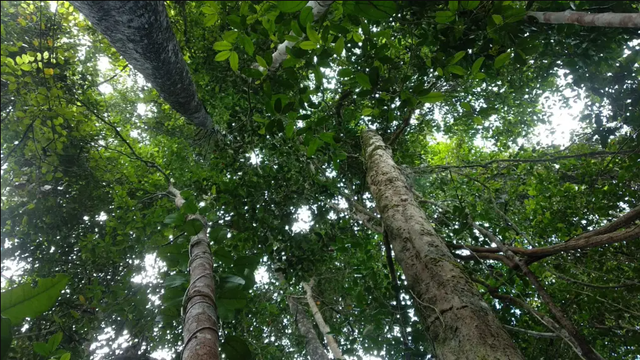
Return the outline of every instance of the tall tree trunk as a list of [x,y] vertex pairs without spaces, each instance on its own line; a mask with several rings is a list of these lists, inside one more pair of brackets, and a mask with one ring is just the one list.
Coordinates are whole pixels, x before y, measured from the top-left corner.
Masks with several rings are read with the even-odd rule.
[[163,1],[70,1],[112,45],[135,70],[141,73],[167,103],[177,112],[197,126],[206,129],[211,129],[213,122],[196,94],[196,88],[169,22],[168,16]]
[[435,346],[436,357],[441,360],[466,359],[524,359],[492,312],[491,308],[483,301],[477,289],[454,259],[444,242],[437,235],[429,223],[423,210],[418,206],[404,177],[393,160],[389,149],[375,132],[368,130],[362,134],[367,166],[367,181],[398,261],[402,268],[422,321]]
[[[305,308],[298,303],[295,298],[291,296],[287,296],[286,300],[290,308],[292,315],[296,321],[298,329],[305,338],[305,345],[308,355],[311,360],[330,360],[323,347],[313,327],[313,325],[307,313]],[[283,273],[276,273],[281,283],[286,283]]]
[[535,17],[540,23],[559,24],[574,24],[584,26],[613,27],[621,27],[640,28],[640,13],[596,13],[576,12],[568,10],[563,12],[527,12],[527,16]]
[[312,314],[320,330],[324,336],[331,351],[335,359],[344,359],[341,351],[336,341],[330,333],[330,328],[325,322],[315,302],[313,295],[312,288],[314,282],[313,279],[308,284],[303,282],[302,284],[304,289],[305,289],[307,301],[312,312]]
[[[209,247],[208,230],[208,223],[202,215],[190,214],[187,220],[196,219],[203,224],[203,228],[197,235],[192,237],[189,244],[189,255],[190,283],[183,302],[184,315],[183,334],[184,342],[183,347],[182,360],[219,360],[219,335],[215,303],[215,286],[213,272],[213,258]],[[168,191],[175,196],[175,204],[180,209],[185,201],[177,190],[171,184]]]

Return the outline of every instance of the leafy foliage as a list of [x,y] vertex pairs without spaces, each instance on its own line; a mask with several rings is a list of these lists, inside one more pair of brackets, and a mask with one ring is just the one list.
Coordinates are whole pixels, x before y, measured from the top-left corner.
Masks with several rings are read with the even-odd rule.
[[[395,284],[387,261],[375,209],[365,181],[366,168],[359,136],[362,128],[373,128],[388,141],[395,137],[393,154],[442,238],[451,245],[493,246],[467,225],[469,215],[512,247],[542,247],[560,243],[608,223],[639,204],[638,131],[638,47],[635,30],[537,24],[526,18],[525,2],[428,2],[344,1],[335,3],[316,21],[307,2],[168,2],[167,11],[202,101],[227,138],[222,142],[186,124],[69,3],[59,2],[53,12],[47,4],[32,2],[2,2],[2,249],[3,287],[37,291],[29,283],[37,278],[41,287],[59,273],[57,292],[40,308],[30,305],[19,312],[24,328],[13,328],[14,340],[6,336],[5,292],[2,301],[2,357],[29,359],[50,356],[81,358],[127,354],[171,358],[181,353],[181,307],[188,285],[189,237],[202,231],[202,223],[186,217],[196,213],[207,218],[213,255],[222,351],[229,358],[299,358],[307,350],[284,297],[303,294],[298,283],[314,278],[319,309],[345,355],[426,358],[434,352],[424,324],[412,315],[417,304],[405,287],[401,268]],[[530,265],[552,297],[604,358],[623,359],[631,357],[640,342],[638,328],[638,240],[556,255]],[[500,261],[469,259],[469,251],[451,249],[470,275],[546,313],[528,279]],[[565,107],[575,106],[562,92],[569,88],[586,104],[570,146],[545,145],[533,136],[553,115],[541,103],[552,95]],[[560,338],[539,338],[508,330],[526,358],[578,358]],[[535,316],[510,304],[493,300],[486,288],[477,285],[503,324],[522,329],[551,333]],[[575,10],[637,12],[633,2],[560,2],[534,2],[535,11]],[[179,212],[167,194],[165,178],[150,164],[156,164],[167,172],[186,201]],[[274,49],[287,41],[286,60],[271,70]],[[300,209],[309,213],[308,228],[301,230]],[[275,272],[283,273],[290,288],[276,281]],[[125,342],[127,349],[109,345]]]

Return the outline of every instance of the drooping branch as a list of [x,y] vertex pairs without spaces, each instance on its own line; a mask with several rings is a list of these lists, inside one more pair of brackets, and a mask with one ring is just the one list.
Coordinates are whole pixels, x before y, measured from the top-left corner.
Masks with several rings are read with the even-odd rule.
[[302,282],[302,285],[305,290],[306,294],[306,298],[310,308],[313,316],[320,330],[324,336],[331,351],[335,359],[344,359],[341,351],[336,341],[330,333],[330,328],[325,322],[316,304],[315,300],[313,296],[312,288],[314,283],[314,278],[308,283]]
[[577,12],[568,10],[563,12],[535,12],[531,11],[527,12],[527,16],[536,18],[540,23],[557,24],[572,24],[584,26],[611,27],[619,27],[640,28],[640,13],[595,13]]

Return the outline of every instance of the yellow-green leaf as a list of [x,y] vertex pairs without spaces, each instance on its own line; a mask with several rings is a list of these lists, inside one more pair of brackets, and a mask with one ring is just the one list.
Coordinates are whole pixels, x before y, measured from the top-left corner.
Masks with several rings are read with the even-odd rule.
[[229,42],[225,41],[219,41],[221,42],[216,42],[213,47],[214,47],[214,50],[221,51],[225,50],[229,50],[233,47],[232,46]]
[[223,51],[219,53],[215,56],[215,61],[223,61],[227,59],[231,55],[231,51]]
[[238,55],[235,51],[232,51],[229,57],[229,62],[231,67],[234,71],[238,71],[239,60]]

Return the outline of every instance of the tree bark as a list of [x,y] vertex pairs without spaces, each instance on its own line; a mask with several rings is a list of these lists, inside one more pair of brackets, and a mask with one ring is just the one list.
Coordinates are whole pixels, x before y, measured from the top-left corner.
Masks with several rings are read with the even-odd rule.
[[313,284],[313,280],[308,284],[303,282],[302,285],[306,292],[306,298],[310,308],[313,316],[320,330],[324,336],[331,351],[335,359],[344,359],[341,351],[336,341],[330,333],[330,328],[325,322],[317,306],[313,297],[312,288]]
[[495,317],[491,309],[482,299],[477,289],[453,258],[446,245],[437,235],[427,220],[425,214],[415,201],[406,180],[393,160],[389,149],[375,132],[369,130],[363,132],[362,138],[366,156],[367,170],[367,181],[398,261],[406,277],[409,288],[415,298],[419,315],[435,347],[436,357],[441,360],[458,359],[524,359],[505,330]]
[[[305,346],[308,355],[311,360],[329,360],[329,358],[320,342],[306,311],[292,296],[287,296],[286,300],[290,308],[290,310],[297,324],[298,329],[305,338]],[[276,274],[281,284],[285,284],[286,282],[284,275],[278,271]]]
[[171,27],[163,1],[70,1],[111,44],[136,71],[140,72],[159,94],[173,109],[195,125],[205,129],[212,129],[213,123],[196,93],[196,88]]
[[563,12],[527,12],[527,16],[535,17],[540,23],[559,24],[574,24],[584,26],[613,27],[619,27],[640,28],[640,13],[600,13],[594,14],[582,12],[576,12],[568,10]]
[[[190,214],[187,219],[197,219],[202,222],[204,228],[195,236],[191,237],[189,248],[190,258],[189,262],[190,276],[190,284],[183,300],[184,317],[183,332],[184,346],[181,360],[219,360],[219,334],[216,311],[215,298],[215,285],[213,271],[213,258],[209,247],[208,230],[208,223],[202,215]],[[177,190],[171,184],[168,191],[175,196],[175,204],[180,209],[185,201]]]

